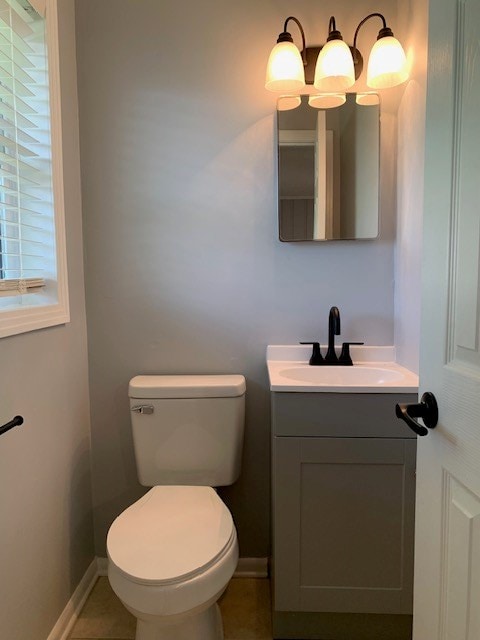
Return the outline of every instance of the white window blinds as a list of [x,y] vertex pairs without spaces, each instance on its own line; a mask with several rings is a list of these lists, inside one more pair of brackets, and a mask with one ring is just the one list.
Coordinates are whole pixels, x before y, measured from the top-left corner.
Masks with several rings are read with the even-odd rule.
[[52,185],[49,95],[45,30],[45,21],[26,0],[0,0],[0,295],[9,296],[37,290],[56,277],[55,236]]

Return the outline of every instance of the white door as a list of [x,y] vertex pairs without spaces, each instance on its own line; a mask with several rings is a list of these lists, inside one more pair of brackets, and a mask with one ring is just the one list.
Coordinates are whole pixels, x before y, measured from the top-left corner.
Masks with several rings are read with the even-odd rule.
[[422,297],[421,392],[432,391],[438,400],[439,424],[427,436],[418,438],[414,621],[414,640],[480,640],[480,289],[480,0],[431,0],[427,105],[424,255]]

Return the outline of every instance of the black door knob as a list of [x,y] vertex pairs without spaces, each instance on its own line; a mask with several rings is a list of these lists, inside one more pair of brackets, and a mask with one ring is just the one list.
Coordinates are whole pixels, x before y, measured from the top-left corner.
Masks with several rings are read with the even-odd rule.
[[[428,434],[428,429],[434,429],[438,422],[438,406],[434,395],[430,392],[425,392],[422,396],[420,403],[406,404],[396,404],[396,416],[404,420],[411,429],[419,436],[424,436]],[[426,426],[419,424],[415,418],[421,418]]]

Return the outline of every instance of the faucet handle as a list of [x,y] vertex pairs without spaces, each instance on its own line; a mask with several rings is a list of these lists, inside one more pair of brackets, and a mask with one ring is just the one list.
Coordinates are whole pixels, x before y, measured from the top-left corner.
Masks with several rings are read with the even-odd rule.
[[301,342],[298,344],[307,345],[313,345],[313,349],[312,354],[309,361],[309,364],[315,366],[324,365],[324,360],[321,354],[319,342]]
[[342,349],[341,354],[338,361],[339,365],[348,366],[353,366],[353,362],[351,358],[349,349],[350,345],[363,345],[365,342],[342,342]]

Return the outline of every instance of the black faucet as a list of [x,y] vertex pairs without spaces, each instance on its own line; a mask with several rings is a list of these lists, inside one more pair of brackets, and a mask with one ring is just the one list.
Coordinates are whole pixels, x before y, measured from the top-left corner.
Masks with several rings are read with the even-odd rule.
[[305,345],[313,345],[313,349],[312,354],[309,361],[309,365],[317,366],[322,365],[325,363],[320,351],[320,346],[319,342],[300,342],[300,344]]
[[340,325],[340,313],[338,307],[332,306],[329,313],[328,334],[328,349],[325,358],[321,357],[320,346],[318,342],[299,342],[303,345],[313,345],[313,349],[309,364],[314,366],[323,365],[331,365],[352,366],[353,364],[349,350],[350,345],[363,345],[363,342],[343,342],[340,358],[338,358],[335,349],[335,335],[340,335],[341,330]]
[[325,358],[325,364],[330,365],[338,365],[338,358],[335,350],[334,335],[340,335],[341,330],[339,309],[335,306],[332,306],[329,313],[328,332],[328,349]]
[[341,354],[338,360],[338,364],[344,366],[353,366],[353,362],[350,354],[349,347],[352,345],[363,345],[365,342],[343,342]]

